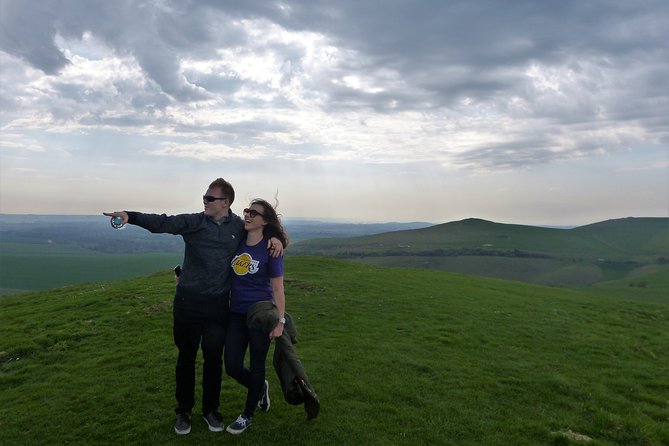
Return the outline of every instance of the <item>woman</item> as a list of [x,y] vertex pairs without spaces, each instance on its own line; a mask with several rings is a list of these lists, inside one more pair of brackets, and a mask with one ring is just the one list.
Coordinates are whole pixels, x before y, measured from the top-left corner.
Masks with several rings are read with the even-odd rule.
[[[235,421],[225,429],[232,434],[240,434],[251,424],[256,406],[265,411],[269,410],[270,403],[265,372],[266,359],[271,340],[282,335],[285,322],[285,298],[283,280],[283,257],[272,258],[267,248],[267,241],[273,237],[279,239],[285,248],[288,243],[288,239],[274,208],[266,200],[255,199],[243,213],[246,238],[241,244],[232,260],[233,276],[228,327],[224,357],[226,373],[248,388],[244,410]],[[280,320],[269,333],[247,326],[247,312],[255,303],[272,301],[278,310]],[[250,368],[244,368],[244,359],[247,347],[250,349]]]

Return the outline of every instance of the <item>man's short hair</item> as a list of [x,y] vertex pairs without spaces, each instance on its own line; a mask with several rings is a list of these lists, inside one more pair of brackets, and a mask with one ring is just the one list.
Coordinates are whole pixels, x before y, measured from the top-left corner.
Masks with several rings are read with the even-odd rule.
[[234,202],[235,196],[235,192],[233,186],[228,182],[222,178],[218,178],[212,182],[209,186],[209,188],[220,188],[223,196],[224,197],[228,198],[230,206]]

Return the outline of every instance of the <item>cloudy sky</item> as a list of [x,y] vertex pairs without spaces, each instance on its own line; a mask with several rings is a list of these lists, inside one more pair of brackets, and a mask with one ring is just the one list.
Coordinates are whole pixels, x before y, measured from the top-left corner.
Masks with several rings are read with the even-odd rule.
[[624,216],[669,216],[669,3],[665,0],[573,0],[549,1],[527,0],[284,0],[0,0],[0,213],[91,214],[122,209],[172,213],[201,211],[201,196],[213,178],[224,177],[234,184],[238,196],[232,210],[240,211],[252,197],[277,198],[283,217],[337,218],[352,221],[427,221],[439,223],[473,216],[510,224],[584,224]]

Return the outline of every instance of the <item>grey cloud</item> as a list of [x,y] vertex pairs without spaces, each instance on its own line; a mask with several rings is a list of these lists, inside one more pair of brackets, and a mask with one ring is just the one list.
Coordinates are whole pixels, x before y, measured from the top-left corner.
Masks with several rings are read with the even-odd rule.
[[[664,2],[607,2],[603,3],[572,1],[550,2],[510,1],[445,2],[436,0],[431,2],[385,1],[381,12],[372,2],[344,1],[327,7],[325,2],[310,2],[311,7],[295,8],[292,16],[283,20],[277,14],[277,19],[288,26],[311,28],[323,31],[343,46],[360,50],[369,68],[384,66],[401,72],[407,84],[434,96],[436,101],[448,105],[457,99],[458,83],[445,68],[462,65],[468,72],[468,78],[462,85],[472,97],[485,101],[497,92],[523,88],[522,70],[534,60],[549,65],[559,64],[576,54],[585,57],[595,56],[613,60],[623,60],[632,54],[635,60],[653,60],[655,51],[664,54],[669,35],[668,16],[669,7]],[[490,71],[517,72],[515,76],[500,80],[491,79]],[[336,7],[336,13],[327,13]],[[666,76],[666,63],[662,69]]]
[[220,95],[224,98],[227,98],[235,93],[245,84],[239,77],[216,73],[214,74],[210,73],[205,75],[196,72],[190,73],[187,72],[186,75],[193,83],[198,85],[207,90],[206,91]]
[[[660,25],[667,20],[667,7],[660,2],[611,2],[601,3],[574,1],[538,2],[532,0],[459,2],[427,1],[385,1],[381,11],[377,3],[353,0],[297,2],[282,2],[286,7],[264,1],[168,1],[156,4],[139,1],[109,2],[95,1],[34,3],[17,0],[5,0],[2,47],[5,51],[26,58],[35,66],[52,73],[68,62],[52,43],[55,32],[80,34],[85,30],[100,34],[120,52],[128,51],[135,55],[143,68],[167,93],[182,101],[206,98],[205,91],[181,78],[177,71],[179,55],[186,53],[207,54],[212,43],[239,44],[246,37],[231,31],[230,21],[241,18],[261,18],[294,30],[307,30],[325,34],[337,45],[359,51],[368,70],[384,67],[398,71],[408,83],[447,104],[454,99],[452,91],[460,87],[470,90],[468,94],[484,100],[497,90],[513,87],[520,79],[492,80],[488,72],[505,67],[521,67],[533,59],[549,64],[563,62],[566,54],[575,51],[584,55],[599,54],[618,59],[627,54],[663,47],[660,37],[669,35]],[[444,68],[463,65],[468,71],[467,83],[459,82]],[[29,27],[17,25],[21,18],[35,24]],[[9,35],[22,45],[9,45]],[[661,12],[649,15],[648,10]]]
[[161,50],[157,49],[150,50],[147,48],[136,54],[140,64],[156,83],[160,85],[165,92],[180,101],[185,102],[207,99],[209,96],[205,90],[195,85],[187,83],[179,71],[178,62],[172,54],[166,49]]
[[[181,133],[193,133],[193,134],[205,132],[218,135],[219,137],[247,139],[252,139],[270,133],[281,133],[289,131],[292,129],[289,125],[278,121],[266,120],[246,120],[229,124],[199,125],[187,125],[181,124],[175,127],[175,130]],[[225,141],[230,143],[230,138]]]
[[[304,98],[316,98],[326,112],[371,110],[389,114],[437,109],[466,114],[469,110],[460,103],[466,99],[482,109],[520,122],[514,144],[489,145],[458,156],[463,165],[477,161],[484,165],[511,167],[575,156],[602,146],[588,140],[587,131],[573,133],[582,142],[561,151],[554,150],[554,135],[575,129],[577,125],[591,131],[628,125],[647,133],[649,142],[668,141],[669,113],[669,7],[665,0],[616,1],[456,0],[387,0],[376,2],[353,0],[325,0],[269,2],[265,0],[166,0],[158,2],[139,0],[54,0],[47,2],[2,0],[0,49],[52,75],[69,63],[53,42],[56,35],[79,38],[88,30],[120,55],[133,55],[150,80],[144,92],[135,91],[133,86],[119,84],[120,100],[148,114],[179,102],[191,102],[215,97],[227,107],[253,109],[276,107],[290,109],[296,106],[270,87],[222,73],[180,72],[182,58],[219,60],[216,49],[259,44],[236,23],[241,19],[255,19],[296,31],[321,33],[329,43],[344,50],[334,64],[301,79]],[[527,69],[534,64],[548,70],[569,67],[576,80],[561,79],[563,90],[544,92],[527,77]],[[304,70],[302,50],[289,44],[270,42],[266,48],[284,57],[283,85]],[[67,116],[81,92],[74,87],[60,86],[63,97],[55,104],[59,116]],[[367,79],[376,89],[354,89],[340,81],[351,75]],[[275,99],[246,99],[242,105],[232,98],[242,87]],[[248,120],[259,132],[282,132],[280,124]],[[255,132],[244,125],[210,130],[247,136]],[[510,98],[519,101],[523,107],[514,109]],[[11,95],[3,94],[3,102],[11,102]],[[99,100],[89,95],[88,102]]]
[[138,109],[159,109],[161,110],[168,106],[171,102],[168,96],[162,93],[139,93],[134,96],[131,100],[132,106]]
[[[32,65],[48,74],[55,74],[70,61],[58,50],[54,42],[54,38],[57,31],[54,12],[46,2],[32,2],[28,5],[21,1],[3,1],[0,7],[0,48],[8,53],[26,60]],[[39,25],[34,27],[29,25],[34,23]]]
[[155,120],[152,117],[140,115],[136,113],[132,113],[123,116],[105,117],[97,115],[88,115],[79,120],[80,123],[84,125],[107,126],[119,128],[136,128],[155,124]]
[[169,8],[161,9],[149,2],[126,0],[121,2],[93,1],[72,1],[26,2],[19,0],[4,0],[2,5],[0,47],[3,51],[24,59],[32,65],[48,74],[55,74],[70,62],[54,43],[56,35],[80,39],[85,31],[91,32],[111,46],[120,54],[133,54],[150,78],[160,85],[164,92],[181,101],[199,100],[207,97],[206,92],[195,85],[189,84],[178,72],[178,58],[179,54],[209,41],[208,30],[194,17],[190,17],[179,2],[164,2]]
[[549,141],[542,137],[540,138],[525,138],[514,142],[497,144],[493,143],[486,144],[485,147],[470,150],[456,157],[455,162],[462,166],[473,166],[477,169],[489,170],[510,169],[516,169],[572,158],[573,151],[557,152],[548,147]]

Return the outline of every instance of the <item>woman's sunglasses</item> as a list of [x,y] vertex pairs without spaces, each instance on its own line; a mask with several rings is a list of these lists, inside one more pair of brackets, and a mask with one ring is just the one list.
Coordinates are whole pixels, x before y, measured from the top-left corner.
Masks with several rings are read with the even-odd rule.
[[266,219],[268,218],[263,214],[253,209],[245,208],[243,211],[244,214],[248,214],[250,216],[248,217],[254,218],[259,215],[260,216]]

